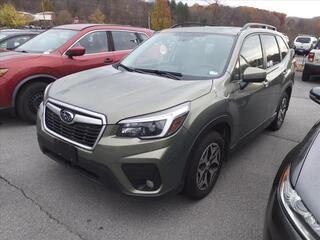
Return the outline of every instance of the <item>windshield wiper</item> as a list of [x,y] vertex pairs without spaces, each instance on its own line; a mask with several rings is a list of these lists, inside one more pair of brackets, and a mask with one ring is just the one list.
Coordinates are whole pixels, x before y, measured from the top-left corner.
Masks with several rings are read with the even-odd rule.
[[29,53],[25,50],[15,50],[13,51],[24,53]]
[[180,80],[183,75],[181,73],[168,71],[156,70],[150,69],[146,69],[134,68],[126,66],[120,63],[118,66],[123,68],[127,71],[131,72],[135,72],[143,74],[154,74],[170,78],[177,80]]
[[142,71],[146,73],[149,73],[158,75],[170,78],[177,80],[180,80],[183,75],[181,73],[168,71],[159,70],[147,69],[135,69],[141,71]]
[[132,72],[136,72],[140,73],[145,74],[145,72],[131,67],[126,66],[120,63],[118,66],[121,67],[127,71]]

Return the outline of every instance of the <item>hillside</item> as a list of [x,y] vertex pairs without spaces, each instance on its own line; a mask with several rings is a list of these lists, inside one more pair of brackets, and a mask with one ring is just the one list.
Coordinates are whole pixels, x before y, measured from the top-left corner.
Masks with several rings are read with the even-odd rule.
[[[292,39],[299,33],[312,34],[318,36],[320,35],[320,17],[311,19],[306,19],[291,17],[287,17],[282,13],[274,12],[248,7],[233,7],[215,4],[212,4],[206,7],[196,4],[188,8],[189,13],[186,21],[191,22],[199,22],[220,25],[242,26],[248,22],[260,22],[270,24],[276,26],[281,31],[287,34]],[[127,24],[146,27],[148,26],[148,15],[152,7],[152,3],[141,0],[52,0],[56,12],[63,10],[67,10],[73,16],[79,16],[82,21],[87,21],[89,16],[97,7],[105,14],[107,23],[112,23]],[[0,0],[0,4],[7,2],[12,3],[19,11],[37,12],[41,11],[41,0],[34,0],[30,1],[24,0]],[[173,16],[175,14],[174,9],[172,9]],[[171,17],[176,20],[176,16]]]

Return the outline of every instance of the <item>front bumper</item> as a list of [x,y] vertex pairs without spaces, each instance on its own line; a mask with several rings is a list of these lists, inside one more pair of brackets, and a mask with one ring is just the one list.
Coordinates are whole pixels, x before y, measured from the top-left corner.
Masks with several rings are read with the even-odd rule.
[[13,89],[8,80],[5,76],[1,77],[0,82],[0,110],[5,109],[9,109],[12,107],[12,103],[11,101],[12,99]]
[[310,49],[296,48],[295,47],[295,52],[298,54],[306,54],[310,52]]
[[[55,137],[45,131],[43,125],[43,108],[41,104],[38,114],[37,127],[38,142],[41,150],[52,159],[65,162],[75,167],[80,168],[91,173],[102,182],[115,187],[124,194],[136,196],[152,197],[156,197],[181,190],[183,186],[185,167],[193,139],[190,135],[189,131],[182,127],[177,133],[170,137],[156,140],[142,140],[135,138],[124,138],[116,137],[111,129],[116,127],[108,124],[103,135],[93,150],[91,151],[79,148],[71,147],[71,149],[76,149],[77,155],[76,161],[69,162],[65,157],[69,153],[62,154],[58,153],[56,147],[56,142],[62,140]],[[143,182],[143,178],[153,178],[154,188],[140,187]]]

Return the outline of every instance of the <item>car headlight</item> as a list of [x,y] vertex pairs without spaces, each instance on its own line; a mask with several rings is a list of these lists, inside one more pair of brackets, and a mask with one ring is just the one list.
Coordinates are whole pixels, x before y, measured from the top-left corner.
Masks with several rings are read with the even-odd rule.
[[118,123],[120,126],[116,136],[124,137],[128,137],[146,139],[151,139],[164,137],[169,136],[173,134],[178,131],[183,124],[190,110],[190,103],[185,103],[175,107],[156,113],[139,117],[132,118],[123,120]]
[[50,85],[49,83],[45,89],[43,97],[44,95],[43,99],[43,103],[44,101],[45,103],[48,98],[48,94],[49,90],[52,85],[52,83],[50,83]]
[[305,228],[305,223],[310,226],[310,228],[314,230],[317,235],[320,236],[320,225],[314,217],[309,211],[298,194],[293,188],[290,182],[290,168],[288,167],[285,171],[281,179],[280,186],[280,195],[282,204],[287,212],[291,219],[306,239],[313,239],[309,231]]
[[0,67],[0,77],[4,76],[8,71],[8,69],[2,69],[4,68],[1,69]]

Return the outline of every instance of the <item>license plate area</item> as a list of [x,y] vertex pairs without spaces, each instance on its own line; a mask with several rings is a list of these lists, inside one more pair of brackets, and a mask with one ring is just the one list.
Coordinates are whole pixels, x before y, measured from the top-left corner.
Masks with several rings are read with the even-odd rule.
[[57,139],[55,139],[53,149],[56,154],[67,161],[74,163],[76,163],[78,159],[77,149],[75,147],[68,144]]

